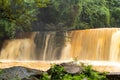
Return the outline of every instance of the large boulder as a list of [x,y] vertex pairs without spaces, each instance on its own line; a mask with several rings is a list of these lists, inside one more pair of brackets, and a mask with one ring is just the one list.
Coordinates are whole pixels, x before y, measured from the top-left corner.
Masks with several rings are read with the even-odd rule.
[[23,79],[24,80],[30,77],[30,76],[39,75],[43,73],[43,71],[32,69],[19,66],[16,66],[14,67],[2,69],[1,73],[0,74],[0,80],[12,80],[16,79],[14,80],[19,79],[17,80],[21,79],[19,80]]

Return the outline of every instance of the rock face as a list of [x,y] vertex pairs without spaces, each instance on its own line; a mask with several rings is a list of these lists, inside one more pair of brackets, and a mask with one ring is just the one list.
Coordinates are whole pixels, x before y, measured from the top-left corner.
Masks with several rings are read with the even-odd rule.
[[[44,73],[47,73],[49,70],[45,72],[43,71],[38,70],[24,67],[18,66],[13,67],[7,68],[0,70],[0,80],[39,80],[41,75]],[[80,72],[84,71],[84,68],[80,66],[73,62],[71,62],[67,63],[57,64],[63,66],[65,70],[65,72],[72,74],[82,73]],[[120,73],[110,73],[105,76],[109,79],[107,80],[120,80]]]
[[61,64],[64,68],[67,73],[76,74],[77,73],[81,73],[83,70],[84,69],[80,66],[72,62],[68,62],[70,63],[63,63]]
[[[45,72],[43,71],[42,71],[34,69],[23,67],[19,66],[15,66],[15,67],[6,68],[2,69],[2,71],[0,73],[0,80],[15,80],[13,79],[17,80],[16,79],[20,80],[18,79],[23,80],[32,80],[30,79],[35,80],[37,79],[34,79],[28,77],[35,76],[39,76],[43,73]],[[68,62],[70,63],[66,63],[58,64],[62,66],[63,66],[66,72],[72,74],[81,73],[83,70],[83,68],[78,65],[77,65],[72,62]]]
[[24,79],[34,75],[39,75],[43,73],[43,71],[41,71],[33,69],[23,67],[19,66],[14,67],[8,68],[2,70],[0,76],[0,80],[10,80],[19,79],[17,80],[21,79]]

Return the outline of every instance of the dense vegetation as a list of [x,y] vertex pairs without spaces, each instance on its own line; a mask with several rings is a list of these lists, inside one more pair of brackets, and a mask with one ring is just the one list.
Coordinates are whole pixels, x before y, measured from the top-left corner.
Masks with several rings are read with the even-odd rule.
[[107,80],[106,75],[106,73],[102,73],[95,71],[91,68],[93,66],[87,65],[89,66],[82,65],[83,69],[80,73],[72,74],[66,72],[63,66],[59,65],[54,65],[48,72],[43,74],[40,78],[40,80]]
[[49,24],[49,26],[47,24],[47,26],[51,28],[50,26],[52,26],[56,29],[60,28],[64,30],[64,29],[68,30],[75,29],[80,29],[91,28],[108,27],[120,27],[120,0],[51,0],[51,4],[46,8],[44,8],[40,9],[41,12],[39,16],[39,22],[44,22],[42,23]]
[[68,30],[77,29],[96,28],[101,27],[119,27],[120,25],[120,0],[0,0],[0,40],[4,39],[5,37],[10,38],[8,37],[13,37],[15,34],[16,30],[19,31],[25,31],[30,30],[32,25],[33,26],[32,29],[37,28],[36,30],[60,30],[64,31]]
[[0,37],[5,36],[11,37],[12,36],[15,34],[16,29],[20,29],[22,31],[27,30],[25,29],[29,30],[32,23],[32,22],[36,20],[36,16],[38,13],[38,8],[40,8],[45,7],[48,1],[49,0],[0,0]]
[[6,38],[10,38],[15,36],[16,29],[17,30],[23,31],[30,30],[32,23],[32,21],[33,23],[36,19],[37,21],[36,16],[39,12],[38,9],[41,8],[46,7],[49,1],[50,0],[0,0],[0,44],[2,44],[3,40]]

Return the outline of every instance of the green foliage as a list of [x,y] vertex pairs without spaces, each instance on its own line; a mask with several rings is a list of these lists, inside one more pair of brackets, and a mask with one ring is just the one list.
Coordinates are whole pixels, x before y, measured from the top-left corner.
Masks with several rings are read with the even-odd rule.
[[106,73],[103,73],[102,76],[99,72],[92,70],[92,66],[90,65],[87,66],[84,66],[84,75],[86,75],[88,79],[89,80],[89,79],[92,80],[106,80],[106,75],[105,77]]
[[84,0],[83,2],[82,0],[82,5],[83,9],[81,15],[80,14],[80,18],[79,22],[81,23],[79,23],[77,28],[91,28],[102,27],[106,27],[110,25],[109,21],[110,23],[110,14],[109,10],[106,6],[106,0]]
[[[40,18],[39,21],[44,23],[52,26],[48,28],[52,29],[50,28],[54,27],[50,24],[54,24],[55,25],[54,28],[61,27],[64,31],[65,28],[66,30],[73,29],[82,29],[91,28],[108,27],[116,27],[120,26],[120,8],[119,10],[120,5],[120,1],[118,0],[51,0],[51,1],[48,7],[46,8],[42,8],[41,11],[39,18]],[[59,25],[59,24],[63,24],[60,26]]]
[[0,68],[0,75],[3,71],[2,68],[1,70]]
[[22,31],[24,31],[29,30],[31,25],[32,25],[32,22],[36,20],[36,16],[38,13],[38,8],[44,7],[48,6],[45,4],[47,4],[49,0],[0,0],[0,36],[5,36],[7,35],[9,37],[13,37],[15,34],[16,29],[18,29]]
[[120,0],[86,0],[82,1],[82,8],[83,6],[82,14],[80,16],[79,24],[75,27],[78,29],[85,28],[83,29],[88,28],[92,28],[107,27],[120,27],[120,8],[119,10],[120,6]]
[[64,68],[62,66],[58,65],[54,65],[50,70],[48,74],[52,75],[51,76],[51,79],[56,80],[62,80],[64,75],[65,75]]
[[[119,0],[51,0],[50,5],[46,8],[41,9],[41,12],[39,17],[39,21],[43,22],[43,23],[51,25],[52,24],[56,25],[55,26],[54,28],[61,27],[62,26],[63,31],[65,29],[67,30],[72,29],[81,29],[92,28],[107,27],[111,27],[120,26],[119,22],[120,20],[120,11],[119,7],[120,3]],[[63,24],[60,27],[59,25],[59,24]],[[51,29],[51,27],[48,28]]]
[[92,67],[92,66],[87,65],[89,66],[82,65],[83,69],[82,73],[71,74],[66,72],[65,71],[63,66],[59,65],[54,65],[48,72],[48,73],[43,74],[40,79],[41,80],[107,80],[106,75],[105,77],[106,74],[105,73],[101,73],[93,70]]
[[40,79],[41,80],[50,80],[50,78],[51,76],[47,74],[49,73],[43,73]]
[[81,3],[80,2],[82,1],[78,0],[53,0],[52,2],[53,6],[55,9],[59,14],[59,16],[58,16],[60,20],[59,21],[59,22],[63,22],[67,24],[67,26],[75,26],[75,22],[76,23],[79,16],[82,10]]
[[120,0],[107,0],[107,2],[111,15],[111,17],[110,20],[111,18],[110,25],[116,27],[120,27]]
[[55,28],[54,26],[55,29],[57,25],[57,27],[61,27],[61,26],[58,25],[61,24],[62,24],[62,28],[64,30],[65,28],[70,29],[72,29],[77,23],[77,21],[82,9],[81,5],[80,0],[51,0],[51,2],[49,6],[47,8],[41,9],[41,12],[39,17],[39,21],[44,22],[46,24],[50,24],[48,25],[53,24],[55,24]]

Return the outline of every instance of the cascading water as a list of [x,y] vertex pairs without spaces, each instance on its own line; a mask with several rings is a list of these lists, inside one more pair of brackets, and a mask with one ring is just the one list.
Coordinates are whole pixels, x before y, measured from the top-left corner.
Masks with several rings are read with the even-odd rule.
[[35,39],[34,40],[34,41],[36,45],[35,54],[36,52],[35,56],[36,54],[36,60],[59,60],[61,55],[62,48],[64,43],[61,42],[64,42],[63,33],[57,32],[38,32],[36,35]]
[[29,38],[19,39],[7,40],[5,41],[1,50],[0,56],[0,60],[30,60],[35,58],[34,54],[35,50],[34,52],[35,48],[35,45],[33,40],[35,36],[35,34],[33,34],[28,37]]
[[44,32],[35,32],[27,34],[28,35],[23,34],[20,36],[19,34],[18,38],[22,38],[20,39],[8,40],[4,42],[4,44],[1,51],[0,58],[0,59],[13,60],[54,60],[65,59],[69,60],[71,58],[81,60],[91,60],[114,61],[120,60],[119,57],[120,50],[119,52],[120,44],[120,32],[118,28],[102,28],[100,29],[95,29],[79,30],[71,31],[64,33],[66,32],[52,32],[48,31]]
[[120,31],[118,31],[116,32],[112,35],[111,41],[110,52],[110,53],[109,57],[110,61],[118,61],[119,63],[120,59]]
[[[70,33],[71,37],[71,54],[73,58],[78,58],[78,60],[98,60],[105,61],[118,60],[118,59],[116,56],[116,59],[113,55],[117,54],[115,55],[118,56],[118,52],[119,48],[118,44],[120,44],[119,40],[120,38],[118,33],[119,29],[115,28],[117,29],[111,28],[112,29],[107,28],[103,29],[102,28],[100,29],[95,29],[81,30],[73,31]],[[116,34],[118,35],[115,35]]]
[[59,60],[61,55],[63,44],[64,46],[64,33],[56,32],[52,32],[48,31],[50,32],[37,32],[29,33],[25,34],[27,33],[17,35],[17,39],[11,40],[6,40],[3,45],[0,55],[0,60]]
[[[5,41],[1,50],[0,56],[0,60],[19,60],[17,61],[25,60],[32,61],[30,60],[35,60],[39,61],[42,60],[49,61],[53,61],[57,60],[59,61],[63,60],[63,61],[67,60],[71,60],[71,58],[75,60],[89,61],[87,62],[90,63],[94,65],[101,65],[106,64],[105,66],[112,65],[117,66],[117,68],[115,67],[116,71],[118,70],[118,65],[120,68],[120,64],[113,63],[112,62],[117,62],[119,63],[120,59],[120,29],[118,28],[100,28],[98,29],[92,29],[80,30],[76,30],[65,32],[56,32],[52,31],[38,32],[34,32],[27,34],[26,33],[21,35],[19,34],[18,38],[13,40],[7,40]],[[103,62],[101,61],[106,61],[111,63],[108,64],[105,62]],[[99,63],[100,60],[101,62],[103,63]],[[111,69],[110,67],[107,69]],[[112,71],[114,71],[113,69]]]

